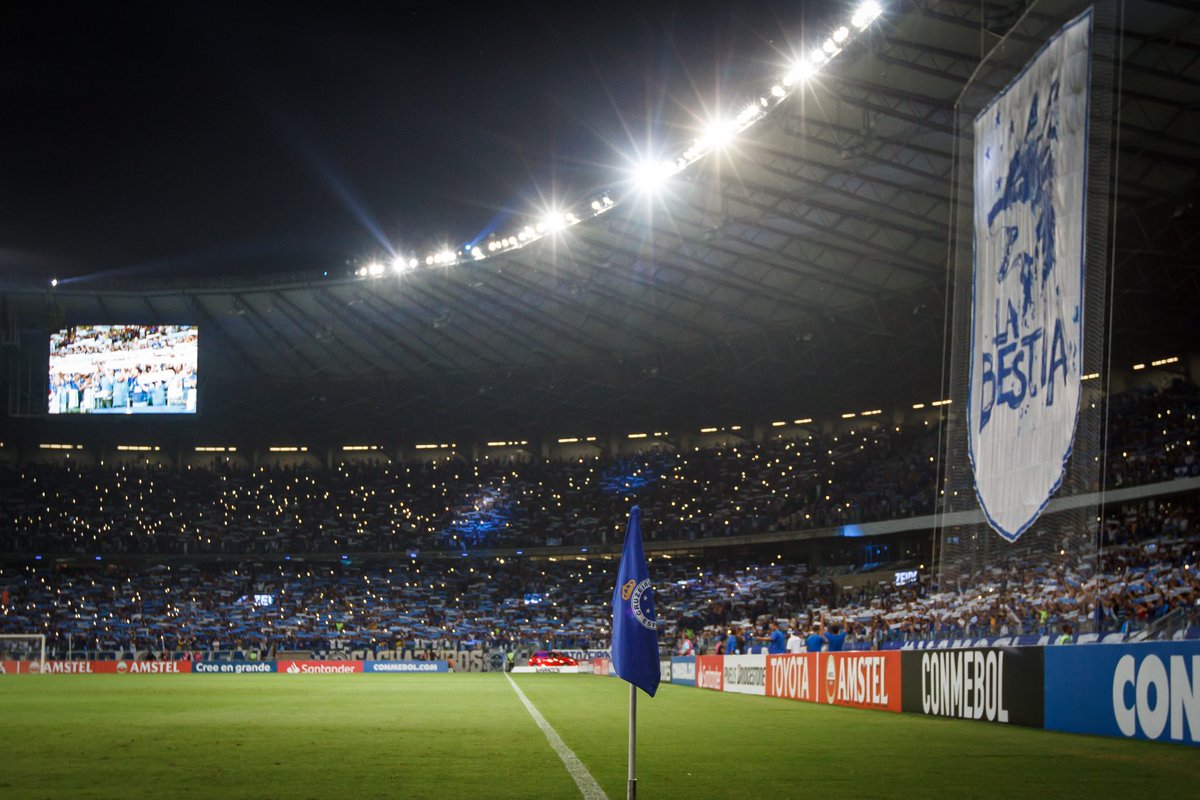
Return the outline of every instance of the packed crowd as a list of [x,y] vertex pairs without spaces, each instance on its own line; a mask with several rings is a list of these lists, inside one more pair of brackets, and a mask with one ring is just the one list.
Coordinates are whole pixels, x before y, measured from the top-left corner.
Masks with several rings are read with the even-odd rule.
[[183,553],[407,552],[414,549],[457,550],[510,546],[601,544],[619,540],[632,502],[643,505],[650,539],[692,539],[843,524],[932,512],[935,434],[923,425],[918,431],[893,430],[759,442],[685,452],[651,451],[633,457],[520,462],[446,460],[414,465],[342,465],[333,470],[174,471],[131,467],[87,467],[55,464],[0,467],[0,552]]
[[[934,426],[922,424],[789,439],[780,438],[688,451],[654,450],[623,458],[511,461],[453,459],[417,464],[342,465],[333,470],[233,469],[173,471],[161,468],[105,467],[53,464],[0,467],[0,552],[100,554],[110,553],[245,554],[400,552],[538,546],[608,544],[619,541],[628,508],[635,502],[642,506],[649,540],[693,540],[762,532],[802,530],[930,514],[935,507],[937,434]],[[1196,421],[1200,414],[1200,390],[1188,383],[1159,391],[1137,390],[1117,396],[1112,403],[1107,481],[1111,488],[1200,475]]]
[[[45,632],[55,651],[92,649],[203,650],[221,649],[292,650],[507,647],[517,643],[563,648],[607,647],[616,560],[575,556],[552,559],[500,558],[423,559],[404,556],[387,563],[218,567],[184,566],[133,570],[115,566],[60,570],[51,565],[0,568],[0,633]],[[896,587],[889,578],[850,588],[801,564],[765,554],[750,562],[662,556],[651,559],[657,614],[664,623],[663,644],[690,639],[698,652],[712,652],[732,634],[749,648],[782,618],[805,633],[818,626],[840,626],[853,641],[881,647],[908,640],[1055,633],[1065,621],[1079,631],[1136,631],[1176,610],[1200,606],[1200,496],[1193,494],[1175,500],[1146,502],[1115,513],[1107,520],[1099,560],[1073,565],[1026,561],[999,564],[971,587],[934,587],[927,575],[911,585]]]

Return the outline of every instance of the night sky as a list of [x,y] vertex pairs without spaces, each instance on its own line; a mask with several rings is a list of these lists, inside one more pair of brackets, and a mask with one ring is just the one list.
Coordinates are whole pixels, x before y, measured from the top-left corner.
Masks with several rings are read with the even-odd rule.
[[719,100],[734,111],[782,69],[790,51],[804,42],[804,22],[819,25],[850,7],[845,2],[656,2],[420,4],[164,2],[32,3],[0,13],[0,271],[13,278],[110,278],[191,277],[306,270],[338,272],[386,251],[384,241],[401,252],[421,252],[445,244],[460,246],[553,198],[575,199],[619,184],[630,161],[650,143],[687,143],[697,119]]

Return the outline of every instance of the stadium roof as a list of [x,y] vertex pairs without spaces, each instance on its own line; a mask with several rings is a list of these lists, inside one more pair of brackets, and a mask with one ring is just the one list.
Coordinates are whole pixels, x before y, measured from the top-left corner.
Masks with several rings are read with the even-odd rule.
[[[1020,18],[1025,2],[920,1],[886,3],[882,16],[819,74],[767,111],[729,145],[666,180],[658,197],[642,199],[626,186],[605,187],[618,202],[613,209],[523,247],[487,258],[363,277],[312,274],[55,290],[11,288],[6,295],[9,329],[45,331],[46,322],[195,322],[201,326],[206,400],[260,427],[317,419],[329,436],[361,430],[496,435],[552,427],[565,433],[596,423],[658,425],[770,419],[933,399],[941,395],[956,100],[986,50]],[[1200,12],[1192,2],[1127,2],[1120,88],[1114,354],[1153,355],[1194,341],[1200,297],[1194,255],[1200,234]],[[1079,3],[1051,1],[1025,16],[1021,36],[1045,40]]]

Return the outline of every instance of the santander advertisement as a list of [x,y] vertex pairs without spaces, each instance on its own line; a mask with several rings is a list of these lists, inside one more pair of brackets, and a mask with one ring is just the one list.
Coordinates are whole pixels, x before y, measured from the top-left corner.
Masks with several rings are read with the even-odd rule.
[[339,674],[360,673],[364,671],[362,661],[356,661],[280,660],[277,664],[277,672],[287,674]]

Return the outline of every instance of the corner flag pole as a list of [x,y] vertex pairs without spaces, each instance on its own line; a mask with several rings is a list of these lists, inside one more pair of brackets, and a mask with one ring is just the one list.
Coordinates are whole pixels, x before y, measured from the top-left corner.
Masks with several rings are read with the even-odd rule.
[[658,644],[657,619],[654,608],[654,592],[649,576],[642,541],[640,507],[631,508],[613,600],[613,617],[611,661],[615,674],[630,684],[627,800],[636,800],[636,692],[639,687],[653,698],[661,680]]
[[637,687],[630,683],[629,719],[627,800],[636,800],[636,715]]

